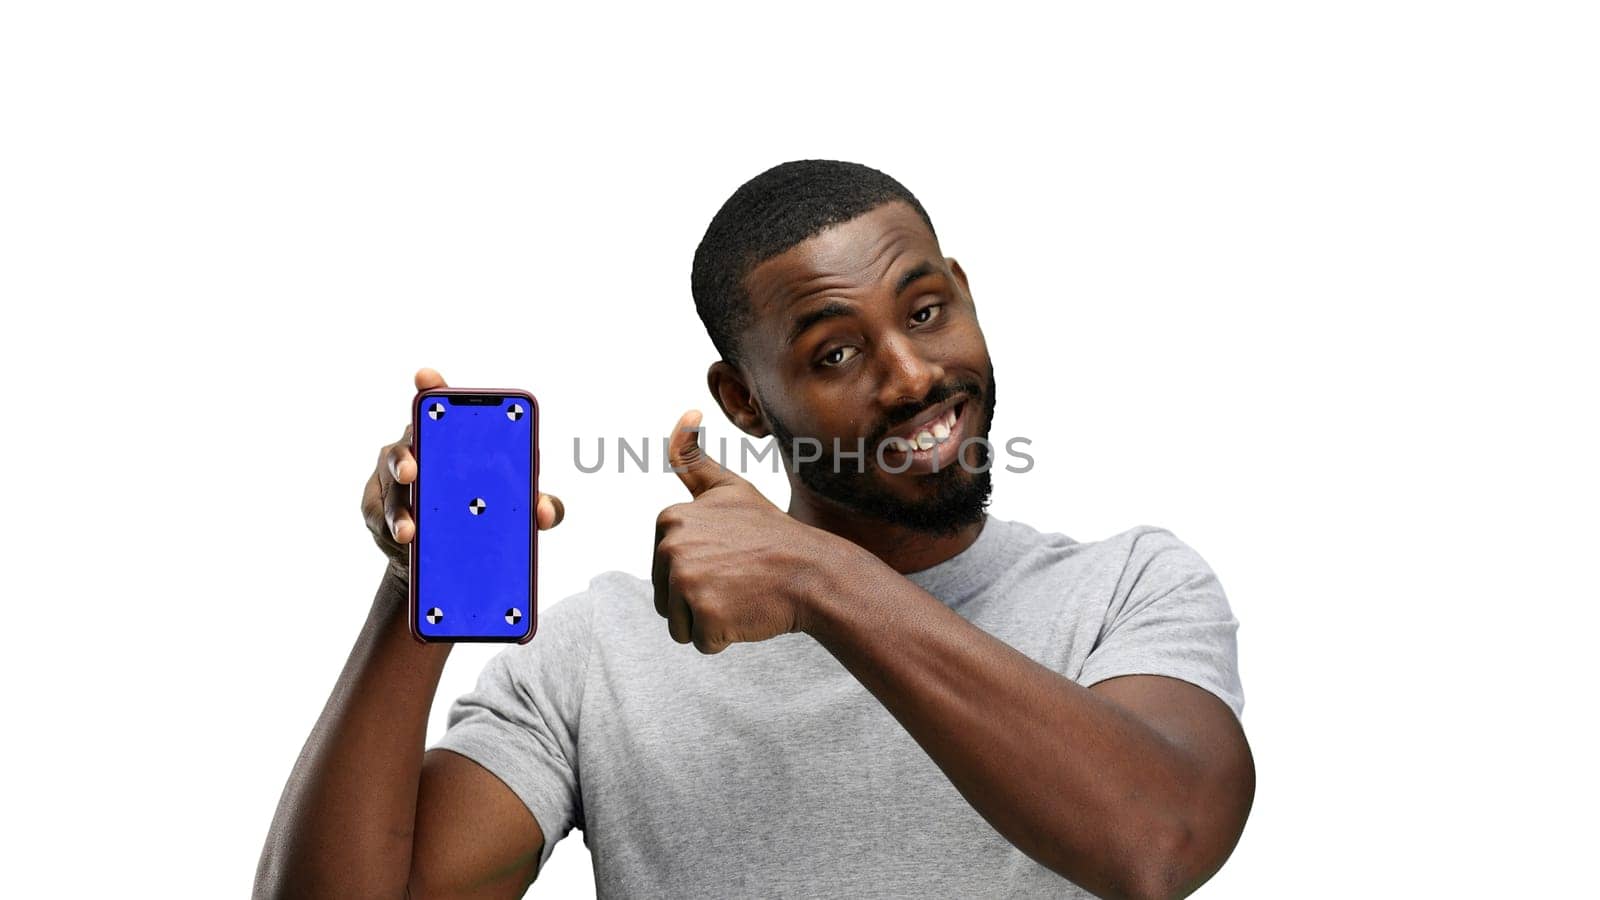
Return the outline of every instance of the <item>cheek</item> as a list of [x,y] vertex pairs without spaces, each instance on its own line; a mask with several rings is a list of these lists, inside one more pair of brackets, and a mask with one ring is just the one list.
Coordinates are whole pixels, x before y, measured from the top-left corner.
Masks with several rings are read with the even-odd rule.
[[988,367],[988,352],[984,335],[975,320],[968,318],[959,323],[954,323],[940,335],[935,349],[943,363],[983,373]]
[[837,437],[846,442],[856,437],[871,420],[870,411],[864,407],[870,395],[858,382],[842,379],[843,387],[830,386],[825,390],[813,390],[805,399],[805,409],[796,411],[796,421],[790,423],[786,418],[785,423],[797,427],[796,433],[806,433],[819,436],[825,440],[831,437]]
[[964,341],[968,344],[967,356],[987,370],[989,360],[989,355],[985,336],[974,317],[964,330]]

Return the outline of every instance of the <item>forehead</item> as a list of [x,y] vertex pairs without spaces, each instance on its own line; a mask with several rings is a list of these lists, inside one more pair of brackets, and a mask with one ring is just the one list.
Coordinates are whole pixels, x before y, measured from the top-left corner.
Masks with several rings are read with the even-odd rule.
[[758,323],[779,320],[795,300],[822,291],[873,290],[882,285],[909,262],[930,259],[937,263],[943,262],[936,240],[916,211],[907,203],[893,200],[855,218],[829,228],[755,267],[744,279]]

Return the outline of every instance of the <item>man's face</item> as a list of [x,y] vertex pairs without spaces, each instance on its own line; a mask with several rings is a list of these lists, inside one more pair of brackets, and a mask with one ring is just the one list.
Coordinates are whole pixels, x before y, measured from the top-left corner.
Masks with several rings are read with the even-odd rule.
[[[822,459],[799,463],[798,478],[817,495],[869,517],[925,532],[946,534],[981,519],[990,492],[989,457],[984,443],[967,439],[988,437],[995,401],[993,370],[964,275],[956,261],[944,258],[932,234],[910,205],[896,200],[832,228],[757,266],[746,279],[755,315],[740,344],[756,397],[784,456],[792,469],[796,438],[813,438],[821,445]],[[865,449],[864,459],[835,456],[835,441],[842,454]]]

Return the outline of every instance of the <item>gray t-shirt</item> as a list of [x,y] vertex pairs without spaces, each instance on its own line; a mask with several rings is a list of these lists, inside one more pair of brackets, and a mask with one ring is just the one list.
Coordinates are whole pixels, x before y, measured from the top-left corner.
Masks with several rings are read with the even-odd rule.
[[[652,583],[620,571],[594,577],[588,589],[542,611],[537,636],[527,645],[510,646],[487,662],[475,689],[454,701],[440,746],[465,755],[497,775],[526,803],[546,837],[541,865],[571,828],[580,828],[591,851],[599,897],[1088,897],[1087,893],[1015,849],[974,810],[896,720],[830,653],[805,633],[735,645],[712,656],[673,641],[654,607]],[[1236,621],[1216,577],[1197,554],[1167,531],[1143,526],[1090,544],[989,516],[977,540],[954,558],[905,576],[978,627],[1082,686],[1130,673],[1172,676],[1206,688],[1239,714],[1244,701],[1236,660]]]

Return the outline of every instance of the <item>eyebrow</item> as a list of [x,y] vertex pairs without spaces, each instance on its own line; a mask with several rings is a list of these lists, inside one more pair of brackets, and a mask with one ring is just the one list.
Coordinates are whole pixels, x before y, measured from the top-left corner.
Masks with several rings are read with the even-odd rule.
[[[852,315],[856,311],[850,306],[838,301],[831,301],[826,304],[799,317],[790,331],[786,343],[791,344],[810,327],[824,320]],[[902,274],[896,282],[895,291],[896,298],[903,293],[911,284],[929,275],[938,274],[938,270],[931,260],[924,260]]]
[[911,284],[923,277],[937,273],[937,269],[931,260],[924,260],[905,272],[897,281],[895,291],[897,298]]
[[850,316],[855,312],[852,307],[842,302],[835,300],[828,303],[799,317],[790,332],[786,344],[793,344],[796,339],[812,326],[827,319]]

